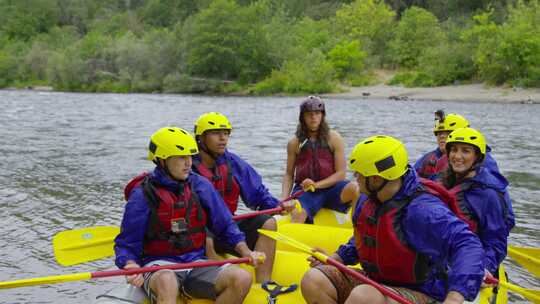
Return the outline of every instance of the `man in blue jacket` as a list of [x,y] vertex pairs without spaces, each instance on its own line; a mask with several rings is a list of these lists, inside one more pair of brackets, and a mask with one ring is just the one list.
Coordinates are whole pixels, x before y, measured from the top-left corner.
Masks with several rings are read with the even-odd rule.
[[[206,179],[191,172],[192,156],[198,152],[196,142],[187,131],[175,127],[165,127],[154,133],[150,140],[148,158],[157,165],[152,172],[141,174],[128,183],[125,189],[126,204],[120,233],[115,240],[116,266],[125,269],[137,268],[141,265],[161,265],[190,262],[205,259],[205,242],[207,229],[224,240],[242,256],[251,258],[253,266],[257,266],[259,259],[264,258],[264,254],[252,251],[246,246],[244,234],[239,230],[228,211],[222,208],[224,202]],[[175,304],[180,291],[189,297],[213,299],[217,303],[241,303],[249,291],[252,281],[250,273],[236,266],[224,266],[222,267],[208,267],[177,271],[165,270],[150,273],[127,276],[127,282],[135,286],[143,287],[152,302]]]
[[[464,222],[457,218],[441,199],[449,194],[434,182],[426,181],[421,182],[414,169],[408,165],[407,151],[401,142],[390,136],[372,136],[357,144],[351,154],[349,165],[355,174],[361,195],[356,205],[353,219],[354,235],[348,243],[341,246],[331,257],[348,265],[360,262],[366,275],[413,302],[424,304],[439,301],[446,303],[462,303],[466,300],[473,300],[479,291],[484,275],[484,253],[481,243]],[[363,284],[352,277],[342,273],[335,267],[312,262],[312,266],[317,266],[306,273],[302,281],[302,292],[308,303],[388,303],[389,299],[371,285]]]
[[[240,196],[248,208],[256,210],[270,209],[279,206],[279,201],[269,193],[268,188],[262,183],[262,179],[255,169],[237,155],[227,150],[227,146],[232,127],[226,116],[217,112],[209,112],[200,116],[195,123],[195,134],[200,153],[193,160],[193,170],[211,181],[215,188],[221,195],[228,209],[233,216],[237,210]],[[275,253],[275,241],[265,236],[259,236],[257,229],[277,230],[276,220],[270,215],[258,215],[258,216],[238,221],[238,227],[245,233],[249,248],[265,253],[266,259],[264,263],[256,269],[256,279],[258,283],[270,280],[271,276]],[[233,249],[222,237],[214,236],[208,239],[207,246],[209,257],[214,255],[212,248],[218,253],[234,253]],[[294,201],[283,202],[283,206],[288,212],[294,208]]]

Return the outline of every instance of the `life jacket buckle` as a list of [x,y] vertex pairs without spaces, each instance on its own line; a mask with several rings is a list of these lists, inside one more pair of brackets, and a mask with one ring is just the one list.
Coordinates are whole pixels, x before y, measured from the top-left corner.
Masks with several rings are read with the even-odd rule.
[[188,232],[187,224],[185,220],[186,219],[180,218],[178,219],[172,219],[171,222],[171,231],[175,234],[183,234]]

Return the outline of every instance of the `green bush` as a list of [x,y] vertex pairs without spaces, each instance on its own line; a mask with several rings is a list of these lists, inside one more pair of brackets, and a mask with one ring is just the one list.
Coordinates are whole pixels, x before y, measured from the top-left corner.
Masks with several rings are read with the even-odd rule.
[[406,87],[430,87],[435,86],[434,79],[429,75],[423,72],[413,71],[406,72],[400,72],[395,75],[389,82],[390,85],[396,85],[401,84]]
[[287,75],[283,72],[278,70],[273,70],[270,76],[263,80],[255,84],[253,88],[249,92],[256,95],[269,95],[284,92],[288,79]]
[[410,68],[418,67],[418,59],[427,48],[431,46],[436,45],[444,41],[444,34],[441,29],[437,19],[433,14],[423,9],[416,7],[411,7],[404,12],[396,29],[394,39],[389,43],[394,56],[394,60],[403,67]]
[[17,63],[16,58],[8,53],[0,50],[0,88],[8,86],[11,83],[16,79]]
[[282,92],[294,94],[312,93],[314,94],[332,92],[336,90],[335,77],[335,72],[331,63],[327,61],[323,53],[319,49],[315,49],[301,60],[287,61],[281,71],[273,71],[270,77],[259,83],[254,87],[253,92],[260,95],[265,94]]
[[88,87],[89,82],[88,75],[88,70],[84,60],[80,56],[75,47],[70,47],[63,51],[59,52],[52,52],[49,58],[47,68],[47,78],[55,90],[66,91],[85,91]]
[[336,27],[339,36],[349,40],[356,40],[361,42],[363,48],[369,55],[368,60],[379,66],[389,61],[388,42],[392,39],[393,33],[395,13],[383,0],[357,0],[352,3],[344,6],[336,12]]
[[328,54],[328,59],[331,64],[336,72],[336,77],[342,80],[362,73],[364,66],[364,60],[366,57],[366,53],[361,50],[360,42],[356,40],[355,41],[345,42],[340,43],[333,48]]
[[266,51],[268,42],[263,34],[262,27],[256,15],[256,10],[249,7],[241,7],[231,0],[215,0],[208,8],[189,18],[184,27],[185,54],[187,71],[193,75],[208,77],[219,77],[223,79],[237,79],[243,82],[249,82],[260,78],[271,72],[271,61]]
[[432,80],[426,82],[428,85],[437,86],[452,84],[457,81],[470,79],[474,76],[475,70],[473,60],[469,49],[465,47],[466,46],[457,42],[452,44],[447,43],[428,48],[423,53],[419,60],[419,65],[418,70],[420,75],[424,75],[430,78]]
[[493,84],[499,84],[508,83],[520,86],[540,86],[540,79],[538,71],[540,64],[540,4],[538,0],[532,0],[527,3],[520,1],[514,6],[508,6],[508,20],[502,25],[495,24],[491,19],[491,13],[484,13],[474,17],[476,24],[470,29],[464,32],[463,38],[469,45],[474,47],[474,63],[478,70],[478,74],[481,79]]

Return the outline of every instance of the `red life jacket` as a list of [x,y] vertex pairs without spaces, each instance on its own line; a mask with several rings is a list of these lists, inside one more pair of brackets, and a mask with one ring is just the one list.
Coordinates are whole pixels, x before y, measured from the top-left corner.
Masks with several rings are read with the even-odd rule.
[[375,202],[370,198],[363,205],[355,225],[354,232],[357,252],[363,268],[371,278],[383,283],[403,285],[415,285],[423,283],[428,277],[431,267],[428,257],[413,250],[407,243],[401,224],[404,209],[414,198],[423,193],[429,193],[438,197],[454,212],[458,209],[455,198],[441,185],[426,179],[420,179],[422,185],[414,195],[400,200],[391,200],[383,203]]
[[478,233],[478,220],[475,214],[474,215],[467,206],[467,204],[465,200],[464,193],[470,189],[473,185],[473,183],[469,181],[464,182],[459,184],[448,191],[456,198],[458,211],[460,213],[459,217],[463,219],[469,224],[471,230],[476,234]]
[[172,256],[179,255],[205,247],[207,216],[199,201],[198,196],[192,190],[190,183],[183,183],[183,188],[180,188],[178,193],[174,193],[154,183],[146,172],[130,180],[124,191],[125,199],[128,200],[130,194],[133,189],[140,185],[142,189],[150,209],[150,218],[144,241],[143,250],[144,255],[151,256]]
[[303,143],[301,144],[300,151],[296,156],[295,169],[295,183],[299,184],[308,177],[315,182],[326,178],[335,173],[334,155],[327,143],[322,143],[318,141],[312,141],[308,139]]
[[199,159],[193,159],[193,167],[195,172],[205,177],[213,184],[214,188],[218,191],[225,202],[228,208],[233,216],[238,206],[238,201],[240,194],[240,186],[232,174],[232,168],[229,160],[228,160],[211,170],[206,167]]
[[437,156],[435,151],[428,154],[424,160],[421,168],[417,171],[419,176],[426,178],[428,178],[441,172],[448,168],[448,159],[446,154],[443,154],[439,159]]

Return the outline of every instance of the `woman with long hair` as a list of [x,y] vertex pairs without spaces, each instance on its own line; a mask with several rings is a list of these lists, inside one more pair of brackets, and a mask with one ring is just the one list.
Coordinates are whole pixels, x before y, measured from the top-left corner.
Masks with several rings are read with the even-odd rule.
[[312,222],[314,216],[323,207],[346,212],[350,205],[350,200],[341,197],[342,190],[349,182],[345,180],[346,168],[344,149],[344,142],[339,133],[329,127],[325,119],[326,115],[325,103],[318,97],[310,96],[300,104],[299,120],[295,136],[287,143],[287,163],[282,185],[282,198],[288,197],[292,190],[297,191],[302,189],[306,192],[298,198],[302,206],[303,211],[292,211],[292,222]]

